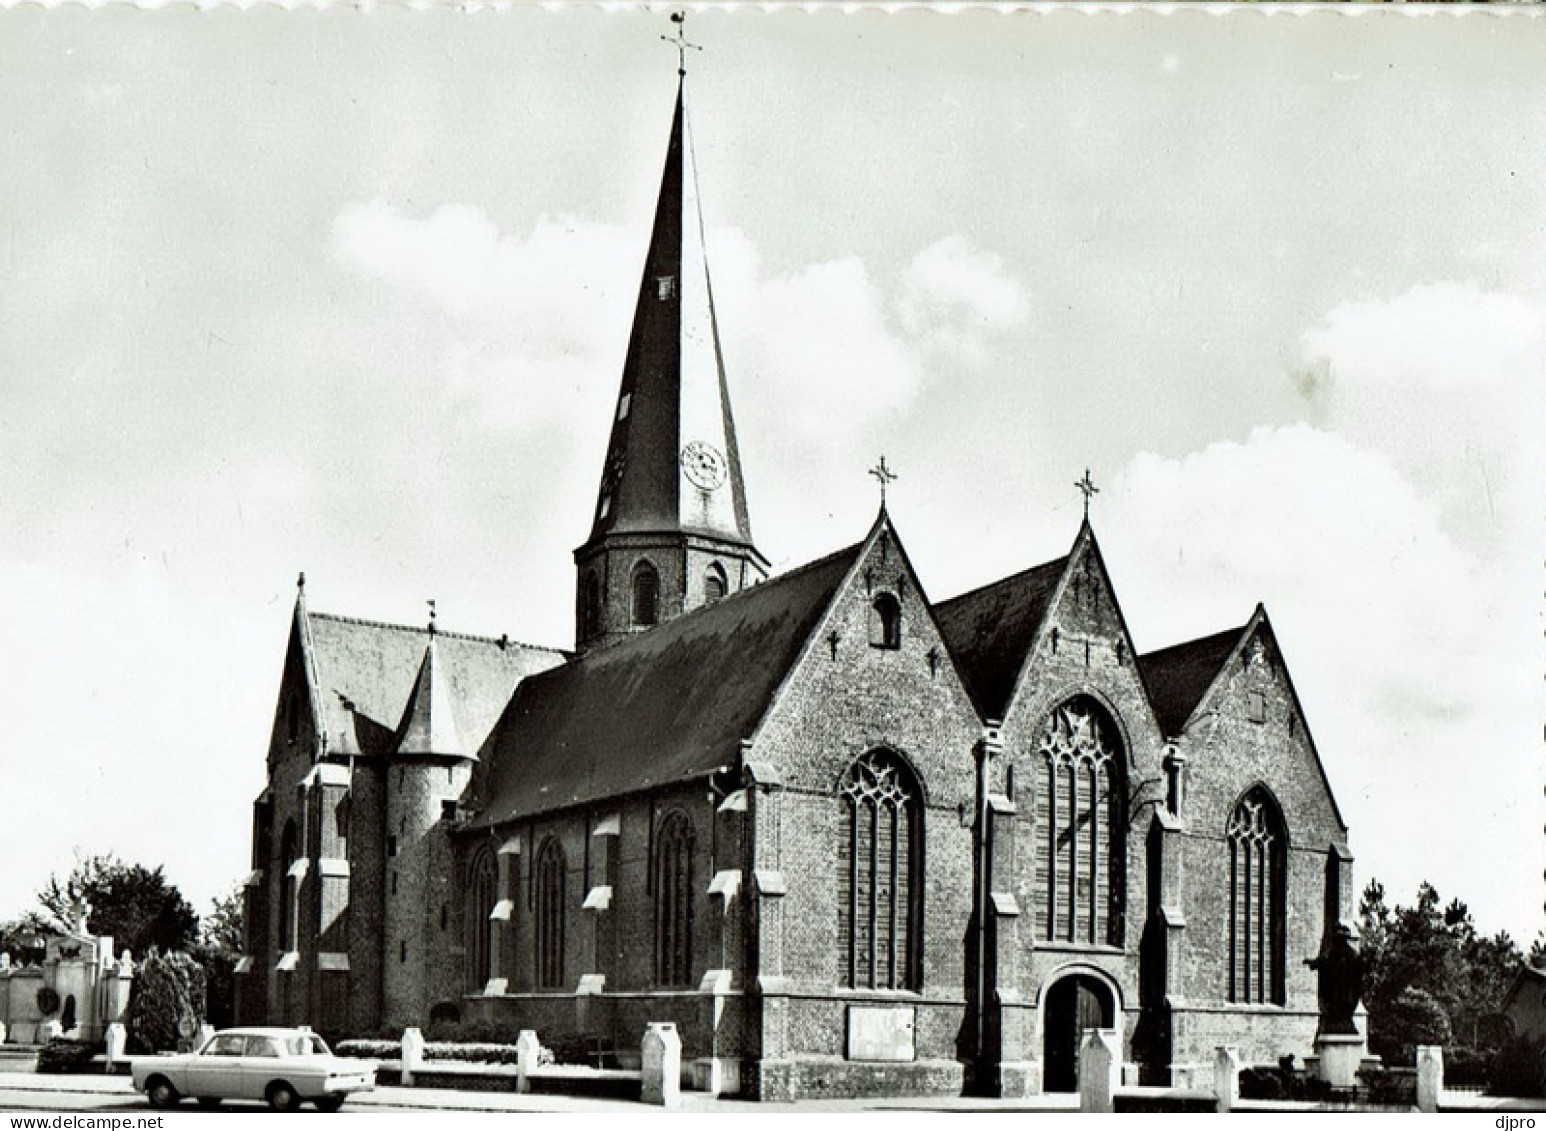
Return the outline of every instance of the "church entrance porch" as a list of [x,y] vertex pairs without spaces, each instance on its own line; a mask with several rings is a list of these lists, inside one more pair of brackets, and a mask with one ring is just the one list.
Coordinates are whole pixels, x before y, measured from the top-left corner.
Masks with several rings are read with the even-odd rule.
[[1073,973],[1061,977],[1046,990],[1043,1011],[1043,1090],[1050,1092],[1073,1092],[1078,1090],[1078,1058],[1082,1034],[1089,1029],[1108,1029],[1116,1027],[1116,1004],[1112,991],[1103,981],[1089,974]]

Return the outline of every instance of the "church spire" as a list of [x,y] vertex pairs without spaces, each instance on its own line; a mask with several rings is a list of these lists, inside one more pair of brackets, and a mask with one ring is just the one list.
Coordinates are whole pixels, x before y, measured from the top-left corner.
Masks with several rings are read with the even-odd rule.
[[[580,644],[647,626],[732,592],[766,575],[767,563],[753,545],[707,259],[684,79],[680,75],[659,197],[588,540],[575,554],[580,567],[577,636]],[[659,585],[651,599],[647,578],[636,594],[635,573],[641,566],[655,573]]]
[[642,279],[591,530],[591,539],[613,532],[684,530],[751,544],[750,526],[709,273],[684,90],[685,80],[680,80],[650,246]]

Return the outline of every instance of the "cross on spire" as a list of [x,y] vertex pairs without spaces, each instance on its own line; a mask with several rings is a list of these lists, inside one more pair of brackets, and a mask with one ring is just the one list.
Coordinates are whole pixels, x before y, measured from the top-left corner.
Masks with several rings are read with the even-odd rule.
[[429,613],[428,622],[428,631],[432,634],[436,632],[436,627],[437,605],[436,599],[432,598],[426,601]]
[[898,477],[887,465],[883,454],[877,466],[869,470],[868,474],[876,479],[880,486],[881,500],[881,506],[885,507],[887,487],[890,483],[896,481]]
[[672,44],[677,48],[679,57],[679,77],[685,77],[685,52],[689,49],[702,51],[702,47],[688,42],[685,38],[685,26],[686,12],[675,12],[670,15],[671,21],[678,26],[676,37],[664,36],[659,37],[664,41]]
[[1084,497],[1084,519],[1088,521],[1091,499],[1094,494],[1099,493],[1100,489],[1096,486],[1091,477],[1090,469],[1087,467],[1082,478],[1074,484]]

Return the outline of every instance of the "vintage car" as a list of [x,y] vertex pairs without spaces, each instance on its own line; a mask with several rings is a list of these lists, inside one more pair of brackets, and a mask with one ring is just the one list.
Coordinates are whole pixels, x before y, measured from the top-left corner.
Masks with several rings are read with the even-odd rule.
[[376,1067],[375,1062],[335,1057],[319,1036],[302,1028],[242,1028],[218,1032],[194,1053],[133,1058],[131,1064],[134,1087],[144,1093],[156,1108],[174,1108],[183,1098],[193,1096],[202,1107],[215,1107],[224,1099],[264,1100],[276,1111],[291,1111],[309,1100],[321,1111],[337,1111],[349,1093],[373,1089]]

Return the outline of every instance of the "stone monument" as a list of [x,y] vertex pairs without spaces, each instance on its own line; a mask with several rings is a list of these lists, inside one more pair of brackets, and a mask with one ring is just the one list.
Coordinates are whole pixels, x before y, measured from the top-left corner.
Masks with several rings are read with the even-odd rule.
[[1338,1090],[1351,1090],[1358,1086],[1358,1073],[1368,1060],[1366,1040],[1356,1021],[1362,990],[1364,966],[1352,929],[1346,923],[1340,923],[1326,936],[1319,954],[1305,963],[1318,974],[1319,1023],[1314,1042],[1315,1056],[1306,1060],[1311,1072]]

